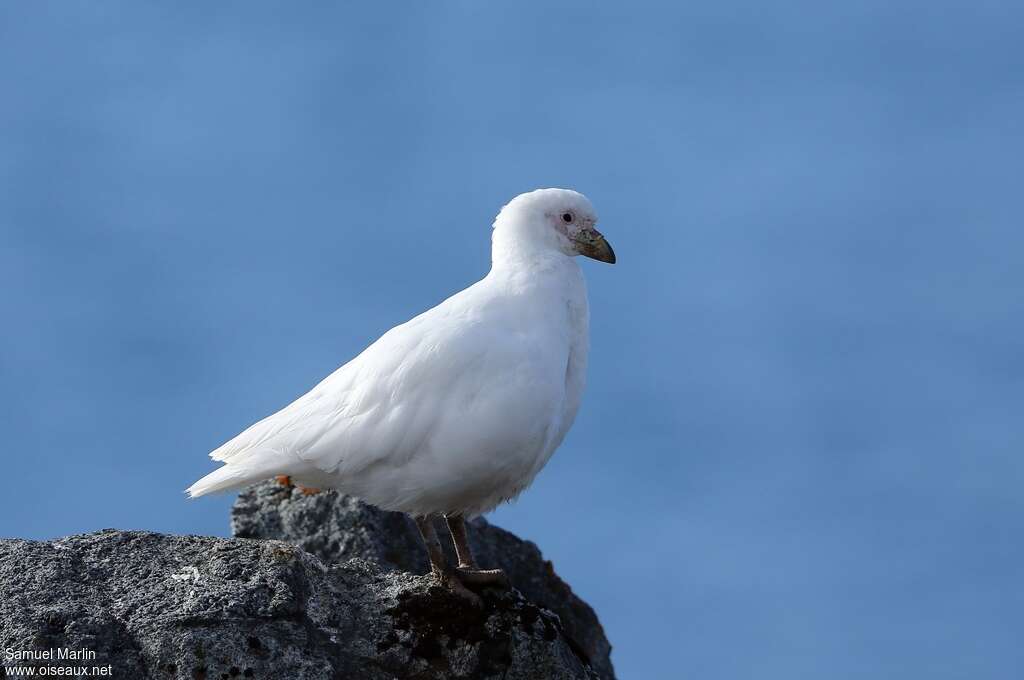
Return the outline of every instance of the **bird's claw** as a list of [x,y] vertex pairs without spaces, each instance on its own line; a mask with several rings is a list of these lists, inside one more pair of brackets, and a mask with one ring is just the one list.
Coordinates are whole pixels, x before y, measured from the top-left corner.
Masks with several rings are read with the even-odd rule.
[[463,583],[457,573],[453,573],[444,575],[440,575],[435,572],[435,576],[446,589],[467,603],[472,607],[478,609],[483,609],[483,601],[481,597],[467,588]]

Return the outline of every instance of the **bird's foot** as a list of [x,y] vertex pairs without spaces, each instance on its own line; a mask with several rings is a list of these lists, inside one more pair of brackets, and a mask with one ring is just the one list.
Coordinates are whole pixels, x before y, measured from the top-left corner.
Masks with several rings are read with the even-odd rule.
[[483,601],[480,596],[468,589],[463,583],[458,573],[454,572],[447,574],[442,574],[435,571],[433,574],[438,579],[442,586],[474,608],[478,609],[483,608]]
[[301,493],[305,495],[313,495],[317,494],[321,492],[320,488],[307,487],[299,486]]
[[510,580],[503,570],[499,569],[481,569],[467,565],[459,565],[455,570],[455,574],[462,583],[468,586],[494,586],[509,590],[511,586]]
[[276,482],[281,485],[289,488],[293,486],[291,480],[290,476],[286,475],[278,475],[274,477]]

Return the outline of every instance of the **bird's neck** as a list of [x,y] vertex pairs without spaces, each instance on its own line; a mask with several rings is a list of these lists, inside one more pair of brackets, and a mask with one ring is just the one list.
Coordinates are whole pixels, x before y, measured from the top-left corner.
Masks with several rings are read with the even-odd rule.
[[558,251],[530,249],[520,249],[500,250],[496,248],[492,258],[492,267],[486,278],[502,290],[514,295],[537,294],[543,299],[555,303],[566,298],[574,298],[585,295],[585,285],[581,268],[574,257],[567,256]]
[[523,228],[515,228],[520,225],[507,225],[495,229],[492,235],[492,272],[505,273],[527,272],[531,271],[571,269],[578,266],[572,257],[561,252],[554,243],[542,239],[526,237]]

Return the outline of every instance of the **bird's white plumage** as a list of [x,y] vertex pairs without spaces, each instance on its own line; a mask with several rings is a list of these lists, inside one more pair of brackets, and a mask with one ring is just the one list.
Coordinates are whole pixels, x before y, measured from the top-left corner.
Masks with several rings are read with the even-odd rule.
[[289,475],[301,485],[339,489],[386,509],[421,515],[444,513],[479,514],[520,493],[549,459],[574,421],[583,391],[588,350],[588,306],[584,278],[564,233],[553,227],[552,216],[568,210],[593,224],[593,210],[584,196],[568,190],[546,189],[519,196],[504,208],[494,223],[491,272],[483,279],[413,319],[394,328],[291,405],[257,423],[210,454],[225,465],[195,483],[188,491],[192,496],[237,488],[276,475]]

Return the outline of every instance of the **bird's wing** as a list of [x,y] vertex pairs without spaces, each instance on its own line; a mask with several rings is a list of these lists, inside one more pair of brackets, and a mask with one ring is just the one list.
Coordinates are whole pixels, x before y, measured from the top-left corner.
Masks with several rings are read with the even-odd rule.
[[405,323],[391,329],[352,360],[339,368],[311,390],[281,410],[257,422],[209,454],[213,460],[227,462],[258,449],[284,447],[290,450],[305,451],[329,430],[345,425],[379,408],[379,402],[387,395],[380,390],[381,382],[398,377],[401,365],[430,334],[430,328],[442,328],[449,324],[459,298],[468,291],[463,292]]
[[209,454],[214,460],[238,464],[257,451],[273,450],[302,456],[329,432],[342,430],[373,414],[387,395],[380,389],[385,381],[397,371],[403,357],[402,346],[414,340],[415,333],[403,329],[410,324],[404,324],[391,330],[349,362],[338,369],[307,393],[279,411],[257,422]]
[[363,352],[286,408],[254,425],[212,453],[211,457],[239,470],[246,469],[245,480],[289,472],[289,468],[313,469],[343,478],[356,478],[362,471],[377,465],[400,468],[441,430],[450,434],[454,428],[477,428],[481,417],[497,423],[492,429],[481,428],[497,437],[518,435],[524,423],[547,423],[540,415],[551,408],[538,399],[536,411],[514,420],[499,415],[510,410],[501,399],[516,399],[518,394],[544,392],[534,385],[522,383],[530,377],[518,369],[525,342],[509,325],[494,322],[495,315],[481,315],[471,287],[406,323],[392,329]]

